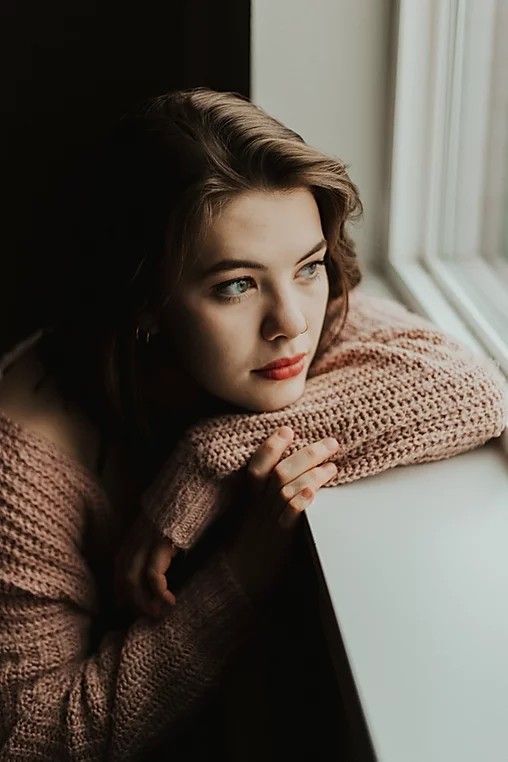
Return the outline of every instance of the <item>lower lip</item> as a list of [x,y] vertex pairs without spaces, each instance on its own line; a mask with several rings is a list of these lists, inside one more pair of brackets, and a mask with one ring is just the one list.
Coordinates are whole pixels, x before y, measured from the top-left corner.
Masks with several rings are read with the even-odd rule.
[[303,371],[305,363],[305,358],[303,358],[296,363],[282,367],[269,369],[270,370],[256,370],[255,373],[265,378],[273,380],[284,380],[298,375]]

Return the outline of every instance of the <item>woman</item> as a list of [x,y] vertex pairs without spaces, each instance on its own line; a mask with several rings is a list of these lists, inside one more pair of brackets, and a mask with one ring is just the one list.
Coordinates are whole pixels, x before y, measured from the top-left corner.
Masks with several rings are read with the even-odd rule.
[[[361,281],[352,244],[344,224],[361,212],[361,200],[342,163],[305,144],[301,137],[239,95],[198,88],[157,97],[127,117],[85,159],[64,189],[58,218],[49,228],[58,238],[56,264],[48,280],[56,286],[45,304],[45,329],[19,357],[9,355],[0,389],[1,505],[0,594],[2,659],[0,663],[1,759],[153,759],[178,749],[185,755],[197,714],[227,677],[231,663],[269,632],[275,590],[284,590],[293,557],[296,519],[337,470],[328,461],[339,445],[323,436],[284,457],[293,432],[275,426],[253,455],[246,473],[250,481],[236,494],[245,509],[224,514],[194,551],[173,565],[177,602],[156,619],[138,615],[148,605],[149,587],[138,587],[139,565],[131,571],[131,608],[121,608],[113,590],[114,560],[120,551],[130,555],[129,526],[145,532],[140,544],[150,547],[153,529],[135,523],[142,495],[163,493],[172,451],[186,430],[200,419],[242,412],[269,413],[293,407],[304,394],[306,378],[326,336],[346,321],[349,292]],[[466,444],[471,447],[498,433],[501,407],[492,381],[487,421]],[[298,373],[286,376],[261,370],[272,361],[303,354]],[[416,364],[421,369],[432,348],[442,337],[419,346]],[[470,400],[476,393],[469,367],[461,378]],[[438,380],[449,379],[454,370],[447,353]],[[441,440],[431,457],[447,456]],[[424,440],[421,427],[409,435]],[[373,309],[373,323],[384,315]]]

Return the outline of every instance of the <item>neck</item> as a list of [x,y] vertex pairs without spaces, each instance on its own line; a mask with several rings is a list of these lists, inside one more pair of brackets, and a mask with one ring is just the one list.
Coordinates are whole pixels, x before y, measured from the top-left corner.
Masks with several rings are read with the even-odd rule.
[[147,378],[143,386],[143,393],[149,413],[150,420],[157,422],[157,428],[171,427],[183,430],[201,418],[221,415],[237,411],[236,407],[208,392],[198,385],[186,371],[173,367],[162,367],[158,366]]

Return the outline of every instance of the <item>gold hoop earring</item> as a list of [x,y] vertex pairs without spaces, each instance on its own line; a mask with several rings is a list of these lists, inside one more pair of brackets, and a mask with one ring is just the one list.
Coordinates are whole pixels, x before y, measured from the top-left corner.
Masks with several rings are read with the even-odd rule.
[[135,337],[138,342],[144,340],[145,344],[149,343],[151,337],[150,330],[143,329],[139,324],[136,328]]
[[156,326],[146,327],[140,324],[139,323],[136,327],[135,337],[137,341],[144,341],[145,345],[149,343],[153,335],[157,334],[159,332],[159,328]]

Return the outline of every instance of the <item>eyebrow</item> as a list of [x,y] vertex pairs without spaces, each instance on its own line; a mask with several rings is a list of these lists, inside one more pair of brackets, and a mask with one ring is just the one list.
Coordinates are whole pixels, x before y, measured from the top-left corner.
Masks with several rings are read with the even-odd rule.
[[[268,268],[258,262],[242,259],[223,259],[212,265],[198,274],[199,279],[204,279],[219,272],[240,268],[247,268],[266,271]],[[309,251],[300,258],[295,264],[298,264],[309,257],[322,249],[327,243],[326,239],[322,239]]]

